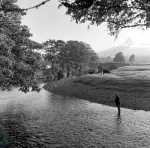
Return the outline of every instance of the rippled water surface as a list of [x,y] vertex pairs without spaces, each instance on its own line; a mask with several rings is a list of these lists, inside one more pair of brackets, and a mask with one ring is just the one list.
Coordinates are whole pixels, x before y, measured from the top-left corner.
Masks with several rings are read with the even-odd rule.
[[[9,92],[0,92],[0,137],[5,137],[5,147],[9,145],[9,148],[75,148],[108,148],[120,148],[129,147],[150,148],[150,112],[140,111],[135,111],[126,109],[122,109],[120,118],[117,115],[117,109],[113,107],[104,106],[99,104],[91,103],[87,101],[81,100],[74,98],[65,98],[51,94],[47,91],[43,90],[39,93],[34,92],[25,94],[17,91],[17,88]],[[4,147],[4,144],[1,143],[0,147]]]

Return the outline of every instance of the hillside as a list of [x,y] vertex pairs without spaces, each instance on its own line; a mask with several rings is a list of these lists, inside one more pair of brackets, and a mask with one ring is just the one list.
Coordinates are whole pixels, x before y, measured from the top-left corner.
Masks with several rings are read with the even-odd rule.
[[[135,54],[135,62],[138,63],[150,63],[150,49],[148,48],[132,47],[128,47],[130,48],[125,48],[123,51],[123,47],[121,50],[120,48],[120,52],[123,52],[125,59],[126,63],[127,62],[129,61],[129,57],[133,54]],[[119,51],[119,48],[115,47],[113,48],[108,48],[110,49],[104,50],[103,51],[96,53],[101,57],[102,57],[106,56],[105,52],[106,53],[107,50],[107,55],[107,56],[111,56],[112,59],[108,59],[110,60],[107,62],[112,62],[115,54]],[[114,51],[114,54],[113,55],[109,55],[110,50],[111,51]]]
[[[120,46],[116,47],[114,47],[101,51],[97,53],[100,57],[103,57],[104,56],[104,52],[109,51],[114,51],[114,53],[117,53],[119,50],[119,52],[123,52],[125,56],[126,54],[127,56],[133,54],[137,55],[138,56],[145,56],[150,55],[150,49],[149,48],[139,47],[134,47],[124,48],[120,48]],[[109,56],[111,55],[106,54]]]

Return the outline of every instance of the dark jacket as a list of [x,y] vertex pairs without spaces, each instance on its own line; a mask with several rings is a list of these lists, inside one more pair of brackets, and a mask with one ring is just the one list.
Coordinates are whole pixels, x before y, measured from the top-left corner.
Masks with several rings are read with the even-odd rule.
[[116,105],[120,105],[120,100],[118,96],[116,96],[115,101]]

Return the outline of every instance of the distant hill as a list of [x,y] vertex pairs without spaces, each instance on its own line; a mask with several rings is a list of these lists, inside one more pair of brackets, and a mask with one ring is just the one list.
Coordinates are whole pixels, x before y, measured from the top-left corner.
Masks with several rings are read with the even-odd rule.
[[150,63],[150,55],[146,56],[140,56],[135,58],[135,62],[144,63]]
[[[150,55],[144,56],[136,56],[135,54],[135,61],[133,62],[138,63],[150,63]],[[124,56],[126,62],[129,62],[129,57],[131,56]]]
[[[113,53],[113,57],[117,52],[123,52],[124,55],[130,56],[131,54],[135,54],[137,56],[145,56],[150,55],[150,48],[136,47],[123,48],[122,46],[122,49],[119,45],[118,47],[113,47],[106,50],[104,50],[100,52],[96,53],[101,57],[105,55],[109,56],[110,51],[114,51],[111,53]],[[107,54],[105,54],[106,52],[107,50]]]
[[[127,62],[129,61],[129,57],[133,54],[135,54],[135,62],[140,63],[150,63],[150,49],[148,48],[134,47],[124,48],[126,49],[121,48],[119,51],[119,48],[115,47],[114,48],[110,48],[106,50],[96,53],[101,57],[111,56],[111,60],[108,61],[112,61],[113,57],[114,59],[115,54],[119,52],[123,52],[124,58],[125,56],[125,61]],[[112,51],[114,52],[110,52],[111,51]],[[108,54],[110,53],[110,55]]]

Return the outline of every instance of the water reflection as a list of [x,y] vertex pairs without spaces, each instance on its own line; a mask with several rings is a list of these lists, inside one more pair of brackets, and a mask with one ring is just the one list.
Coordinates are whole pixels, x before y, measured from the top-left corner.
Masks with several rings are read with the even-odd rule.
[[117,113],[116,118],[116,123],[120,124],[122,122],[121,115],[121,114],[118,115]]
[[[117,113],[117,108],[100,105],[101,104],[89,103],[88,101],[80,100],[67,97],[56,96],[47,92],[43,90],[39,93],[30,93],[24,94],[15,90],[11,92],[1,92],[0,101],[0,132],[8,136],[9,147],[12,148],[18,147],[21,148],[27,147],[26,148],[38,147],[47,148],[65,148],[69,147],[73,148],[86,147],[86,148],[91,147],[111,147],[148,147],[150,144],[150,112],[138,111],[134,111],[126,109],[122,109],[121,115],[119,117]],[[24,100],[29,100],[25,102]]]
[[122,135],[124,131],[124,128],[122,122],[121,115],[116,114],[118,115],[117,116],[115,120],[116,124],[117,125],[113,128],[116,130],[117,135]]

